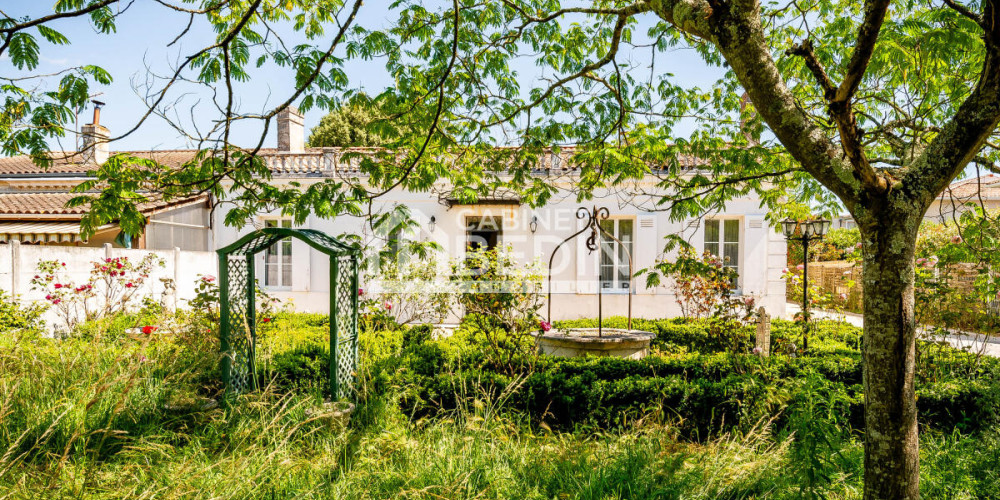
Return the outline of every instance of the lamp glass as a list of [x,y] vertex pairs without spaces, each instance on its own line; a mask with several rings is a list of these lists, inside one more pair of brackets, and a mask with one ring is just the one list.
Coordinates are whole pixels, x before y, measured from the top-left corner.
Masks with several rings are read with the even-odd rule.
[[538,224],[538,220],[537,216],[533,216],[532,219],[529,224],[530,232],[535,233],[537,229]]
[[802,236],[807,238],[813,236],[813,226],[812,221],[805,221],[801,226]]
[[429,222],[429,224],[428,229],[432,232],[434,231],[436,224],[436,218],[435,216],[431,216]]
[[820,219],[821,227],[821,229],[819,233],[820,236],[824,236],[828,231],[829,230],[831,225],[831,221],[827,219]]
[[784,234],[786,238],[791,238],[794,234],[798,221],[791,219],[785,219],[782,223],[782,229]]

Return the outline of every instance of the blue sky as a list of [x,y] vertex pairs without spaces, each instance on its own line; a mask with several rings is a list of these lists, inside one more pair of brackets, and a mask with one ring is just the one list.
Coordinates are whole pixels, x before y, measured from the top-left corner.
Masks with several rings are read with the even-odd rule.
[[[196,22],[189,33],[178,43],[167,47],[187,24],[188,15],[170,10],[148,0],[137,0],[119,19],[117,33],[106,35],[96,34],[89,24],[78,20],[65,20],[53,25],[72,41],[70,46],[53,46],[43,41],[41,45],[41,65],[31,73],[46,74],[74,65],[96,64],[108,70],[114,78],[114,84],[93,89],[103,94],[97,98],[107,103],[102,112],[101,123],[111,129],[113,135],[120,134],[135,123],[146,110],[134,87],[143,84],[150,72],[161,75],[170,73],[180,57],[191,53],[212,42],[213,34],[205,24]],[[266,66],[260,69],[251,68],[251,82],[240,86],[237,96],[242,111],[263,111],[286,99],[292,90],[291,75],[288,69]],[[164,120],[153,117],[134,133],[113,145],[114,150],[188,148],[188,142]],[[658,70],[663,65],[689,85],[709,86],[717,77],[720,69],[708,68],[692,50],[679,50],[657,60]],[[187,85],[172,93],[169,101],[184,96],[175,112],[187,122],[192,115],[203,126],[219,114],[210,103],[211,90]],[[380,61],[354,61],[344,67],[354,86],[376,91],[392,84]],[[370,0],[362,6],[357,22],[365,27],[382,27],[391,22],[391,14],[380,1]],[[3,10],[14,17],[46,15],[51,7],[36,0],[4,1]],[[235,130],[234,143],[248,145],[257,140],[261,130],[261,123],[255,121]],[[632,59],[632,68],[649,66],[649,49],[643,49],[624,56]],[[540,74],[527,59],[517,70],[527,80],[536,79]],[[5,56],[0,62],[0,75],[21,75]],[[318,123],[324,111],[315,109],[306,114],[306,129]],[[646,15],[637,31],[643,32],[655,19]],[[90,108],[80,115],[80,123],[89,123],[91,114]],[[264,147],[275,145],[273,126]],[[62,146],[72,146],[72,139]],[[197,104],[193,113],[190,107]]]

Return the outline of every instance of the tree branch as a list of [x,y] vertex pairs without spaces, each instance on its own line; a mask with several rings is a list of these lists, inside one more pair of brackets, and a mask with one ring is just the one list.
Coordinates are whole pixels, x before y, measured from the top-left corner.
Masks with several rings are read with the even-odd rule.
[[736,0],[713,7],[703,0],[652,0],[656,13],[679,29],[712,42],[719,48],[754,104],[757,111],[776,136],[805,170],[842,199],[849,210],[860,201],[861,185],[851,167],[840,159],[841,154],[837,146],[798,104],[782,78],[773,58],[763,32],[759,3],[753,0]]
[[1000,0],[985,0],[983,4],[983,17],[985,53],[982,67],[976,86],[959,108],[955,115],[940,131],[902,179],[902,185],[911,199],[919,203],[929,204],[976,156],[1000,123],[1000,4]]
[[865,14],[857,36],[857,43],[847,66],[844,78],[838,88],[833,102],[849,104],[861,82],[866,71],[874,50],[874,46],[877,40],[886,15],[890,0],[868,0],[865,5]]

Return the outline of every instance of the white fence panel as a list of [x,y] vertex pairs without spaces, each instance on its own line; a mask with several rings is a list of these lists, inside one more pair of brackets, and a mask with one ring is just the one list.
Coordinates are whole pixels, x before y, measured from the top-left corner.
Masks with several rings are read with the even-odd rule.
[[[6,245],[0,245],[0,289],[18,297],[22,303],[45,302],[45,291],[32,289],[31,281],[38,273],[39,262],[54,260],[65,265],[62,279],[77,285],[84,284],[88,279],[95,263],[109,258],[126,257],[136,264],[149,254],[154,254],[162,259],[164,265],[153,268],[140,293],[161,302],[164,298],[165,280],[171,280],[176,288],[173,295],[167,295],[167,305],[171,307],[186,307],[188,302],[195,297],[196,281],[200,275],[217,276],[218,259],[214,252],[205,252],[173,250],[148,250],[112,248],[109,244],[102,247],[81,247],[28,245],[12,242]],[[45,318],[50,328],[58,322],[54,313],[51,309]]]

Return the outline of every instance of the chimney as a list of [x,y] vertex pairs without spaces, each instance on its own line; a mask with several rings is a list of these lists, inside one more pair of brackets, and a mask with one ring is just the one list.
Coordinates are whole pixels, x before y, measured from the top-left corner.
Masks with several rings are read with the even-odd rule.
[[289,106],[277,114],[278,151],[303,152],[305,148],[304,123],[304,117],[297,108]]
[[94,110],[92,123],[81,126],[82,144],[81,153],[85,163],[103,164],[109,158],[109,150],[108,141],[110,137],[109,130],[105,127],[100,125],[100,111],[104,103],[100,101],[93,100]]

